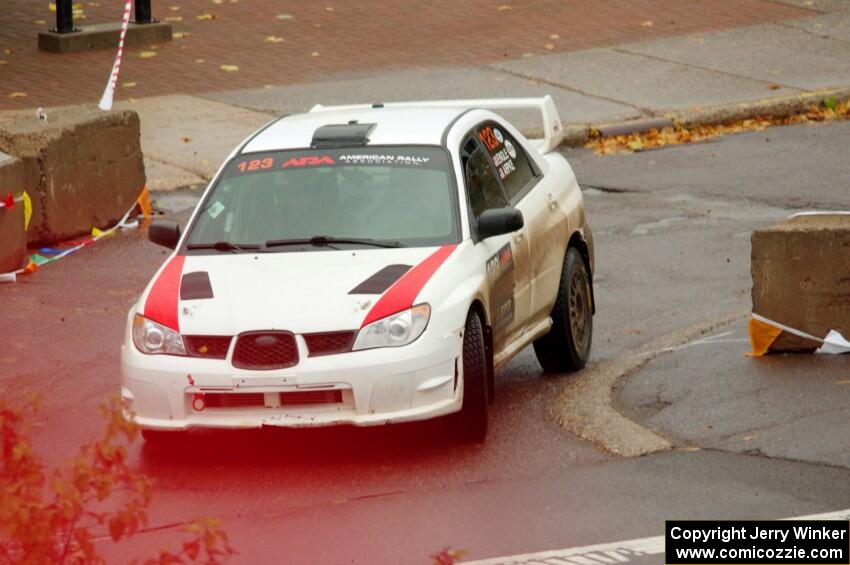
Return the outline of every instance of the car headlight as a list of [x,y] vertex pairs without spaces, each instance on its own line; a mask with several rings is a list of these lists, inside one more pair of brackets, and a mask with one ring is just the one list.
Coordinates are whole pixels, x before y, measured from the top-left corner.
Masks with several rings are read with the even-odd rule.
[[139,351],[146,354],[157,354],[186,355],[186,351],[182,337],[179,333],[163,325],[146,318],[140,314],[136,314],[133,320],[132,335],[134,344]]
[[430,306],[426,304],[420,304],[409,309],[386,317],[376,321],[360,329],[352,349],[352,351],[382,347],[393,347],[406,345],[416,340],[424,331],[427,326],[430,316]]

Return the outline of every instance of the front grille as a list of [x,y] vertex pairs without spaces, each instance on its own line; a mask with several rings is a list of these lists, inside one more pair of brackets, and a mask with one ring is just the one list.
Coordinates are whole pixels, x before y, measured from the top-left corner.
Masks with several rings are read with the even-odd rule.
[[280,393],[280,401],[281,405],[325,404],[342,403],[342,390],[317,390],[315,391],[306,391],[286,392]]
[[329,332],[309,334],[304,334],[310,356],[316,356],[325,355],[350,351],[357,333],[356,331],[341,331],[337,332]]
[[265,395],[262,393],[217,393],[213,394],[204,394],[203,399],[207,408],[225,408],[248,407],[261,407],[265,406]]
[[245,333],[238,336],[233,356],[233,365],[238,368],[257,370],[268,370],[279,369],[293,366],[298,363],[298,352],[294,336],[291,332],[277,331],[262,331]]
[[232,336],[184,336],[187,352],[191,356],[218,359],[225,359],[232,339]]

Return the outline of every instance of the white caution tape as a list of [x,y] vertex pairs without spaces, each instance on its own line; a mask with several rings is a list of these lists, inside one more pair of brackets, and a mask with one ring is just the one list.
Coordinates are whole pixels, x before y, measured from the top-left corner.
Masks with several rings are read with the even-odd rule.
[[850,211],[805,211],[797,213],[788,216],[788,220],[789,219],[797,217],[810,216],[819,216],[840,215],[838,216],[850,215]]
[[129,24],[132,0],[127,0],[124,11],[117,55],[113,65],[109,80],[103,94],[99,104],[100,109],[106,111],[111,110],[113,103],[114,93],[116,88],[122,60],[125,38]]

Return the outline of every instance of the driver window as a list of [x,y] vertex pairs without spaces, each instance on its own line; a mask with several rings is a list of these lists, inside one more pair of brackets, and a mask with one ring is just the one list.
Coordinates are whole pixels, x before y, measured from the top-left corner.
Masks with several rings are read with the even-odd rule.
[[470,140],[464,147],[463,154],[466,188],[468,192],[473,214],[476,220],[485,209],[508,207],[508,203],[502,188],[490,165],[488,157],[481,147],[474,140]]

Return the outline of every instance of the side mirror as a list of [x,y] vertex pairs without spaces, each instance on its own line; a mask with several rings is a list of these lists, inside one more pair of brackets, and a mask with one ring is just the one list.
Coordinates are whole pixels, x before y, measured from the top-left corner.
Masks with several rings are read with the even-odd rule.
[[150,241],[159,245],[172,249],[176,248],[181,235],[181,228],[177,222],[168,220],[156,220],[149,226],[148,237]]
[[479,216],[477,233],[480,239],[484,239],[498,235],[511,233],[520,229],[524,226],[524,220],[521,211],[514,208],[506,208],[487,209]]

